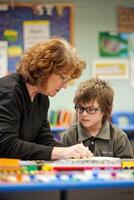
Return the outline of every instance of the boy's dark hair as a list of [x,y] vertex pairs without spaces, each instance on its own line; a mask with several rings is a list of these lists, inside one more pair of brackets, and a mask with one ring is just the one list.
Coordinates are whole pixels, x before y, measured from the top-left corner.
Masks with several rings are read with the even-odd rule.
[[90,102],[92,103],[96,100],[98,103],[101,109],[104,114],[103,122],[107,120],[109,120],[111,113],[113,104],[114,92],[110,85],[104,80],[102,80],[96,77],[92,77],[92,78],[81,83],[77,90],[75,94],[74,100],[73,100],[75,105],[77,105],[86,104]]

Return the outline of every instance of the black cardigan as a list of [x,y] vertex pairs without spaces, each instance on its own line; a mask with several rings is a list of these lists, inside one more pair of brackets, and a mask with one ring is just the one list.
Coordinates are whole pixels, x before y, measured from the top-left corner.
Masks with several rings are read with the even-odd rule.
[[7,76],[0,78],[0,157],[12,158],[16,158],[28,160],[34,160],[38,159],[49,160],[51,159],[51,154],[53,146],[62,146],[58,143],[53,139],[53,136],[50,131],[50,127],[47,118],[49,106],[49,101],[48,96],[41,94],[37,94],[32,103],[25,84],[21,76],[17,74],[11,74]]

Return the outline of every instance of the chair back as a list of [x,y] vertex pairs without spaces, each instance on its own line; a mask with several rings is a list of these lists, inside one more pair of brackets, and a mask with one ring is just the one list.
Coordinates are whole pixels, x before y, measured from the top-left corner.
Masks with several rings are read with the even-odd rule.
[[134,125],[134,112],[122,111],[118,112],[116,112],[112,113],[112,115],[111,119],[112,123],[113,123],[120,126],[125,126],[126,124],[126,126],[130,125]]

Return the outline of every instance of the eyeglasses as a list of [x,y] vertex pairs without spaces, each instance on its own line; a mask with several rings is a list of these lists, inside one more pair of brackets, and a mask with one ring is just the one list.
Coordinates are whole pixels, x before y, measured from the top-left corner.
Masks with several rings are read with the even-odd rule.
[[71,80],[71,78],[67,78],[63,76],[60,74],[58,74],[62,81],[63,86],[64,84],[68,84]]
[[77,105],[74,106],[76,107],[74,107],[77,112],[82,113],[85,111],[89,114],[95,114],[96,112],[101,110],[101,108],[97,107],[99,108],[93,108],[89,107],[85,108],[81,106]]

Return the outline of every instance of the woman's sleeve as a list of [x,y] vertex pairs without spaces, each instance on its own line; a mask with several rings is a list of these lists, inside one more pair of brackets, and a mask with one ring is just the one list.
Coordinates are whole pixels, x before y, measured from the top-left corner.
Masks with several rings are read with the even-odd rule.
[[38,134],[38,136],[36,140],[37,143],[40,144],[52,146],[62,146],[60,142],[58,142],[55,140],[50,128],[50,125],[48,119],[48,115],[49,103],[50,105],[48,97],[46,96],[41,95],[40,104],[42,116],[42,122],[40,130]]
[[[21,116],[21,111],[19,105],[18,99],[12,96],[13,94],[11,93],[7,94],[7,91],[1,91],[0,94],[0,144],[0,157],[13,158],[26,159],[24,160],[31,159],[35,159],[50,160],[51,158],[51,154],[53,147],[34,143],[29,142],[19,139],[19,131]],[[50,135],[48,136],[46,144],[48,144],[49,138],[50,136],[50,140],[52,140]],[[49,130],[49,127],[47,127],[47,130]]]
[[37,139],[37,143],[40,144],[52,146],[63,146],[61,143],[55,140],[53,135],[51,131],[49,122],[47,118],[47,114],[44,118],[41,129],[40,129]]

